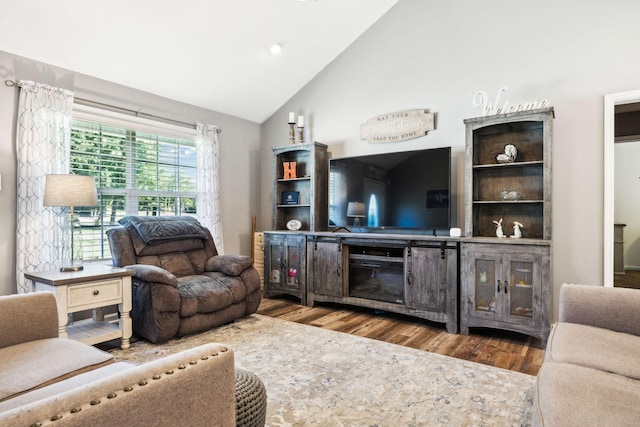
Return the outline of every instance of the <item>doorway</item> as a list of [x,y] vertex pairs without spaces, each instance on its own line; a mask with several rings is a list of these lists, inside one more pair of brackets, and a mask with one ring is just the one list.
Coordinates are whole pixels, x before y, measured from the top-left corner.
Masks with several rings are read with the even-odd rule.
[[640,90],[634,91],[611,94],[605,95],[604,100],[604,235],[604,276],[603,280],[604,286],[610,287],[614,287],[614,224],[616,220],[615,215],[615,171],[616,111],[629,110],[640,106]]

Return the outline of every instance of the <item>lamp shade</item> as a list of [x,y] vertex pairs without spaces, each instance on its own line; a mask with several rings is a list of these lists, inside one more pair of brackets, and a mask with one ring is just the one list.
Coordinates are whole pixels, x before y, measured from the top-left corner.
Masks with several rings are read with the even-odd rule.
[[365,217],[365,204],[361,202],[349,202],[347,208],[347,216],[350,217]]
[[98,204],[97,191],[94,178],[90,176],[85,176],[69,174],[52,174],[46,176],[45,181],[44,199],[43,206],[95,206]]

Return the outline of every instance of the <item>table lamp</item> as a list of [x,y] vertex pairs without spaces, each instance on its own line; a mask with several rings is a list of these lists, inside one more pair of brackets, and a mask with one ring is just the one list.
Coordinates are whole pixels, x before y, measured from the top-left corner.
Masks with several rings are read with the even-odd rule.
[[365,204],[361,202],[348,202],[347,213],[347,217],[354,217],[354,227],[360,227],[360,218],[365,218]]
[[[76,218],[74,212],[74,207],[83,206],[94,206],[98,205],[97,192],[94,178],[90,176],[85,176],[69,174],[51,174],[46,176],[45,181],[44,198],[43,205],[54,207],[69,207],[69,213],[65,218],[62,237],[62,247],[63,253],[62,260],[63,264],[59,271],[79,271],[83,269],[82,262],[82,246],[81,241],[74,245],[75,224]],[[65,244],[66,238],[70,238],[70,245]]]

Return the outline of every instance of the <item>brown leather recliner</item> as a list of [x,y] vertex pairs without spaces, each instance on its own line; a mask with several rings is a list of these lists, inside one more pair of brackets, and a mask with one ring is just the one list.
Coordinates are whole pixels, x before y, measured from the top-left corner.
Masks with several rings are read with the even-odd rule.
[[229,255],[218,255],[211,233],[193,217],[142,217],[128,216],[119,221],[122,226],[107,231],[114,266],[132,269],[136,272],[132,279],[132,317],[134,333],[154,343],[166,341],[171,338],[203,331],[255,312],[261,300],[260,277],[249,256]]

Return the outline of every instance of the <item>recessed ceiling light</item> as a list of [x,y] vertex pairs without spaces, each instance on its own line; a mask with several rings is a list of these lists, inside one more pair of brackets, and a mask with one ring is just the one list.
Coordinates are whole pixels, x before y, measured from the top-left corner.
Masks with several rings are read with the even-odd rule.
[[281,53],[283,47],[282,43],[278,42],[275,42],[271,44],[269,48],[270,52],[275,55]]

